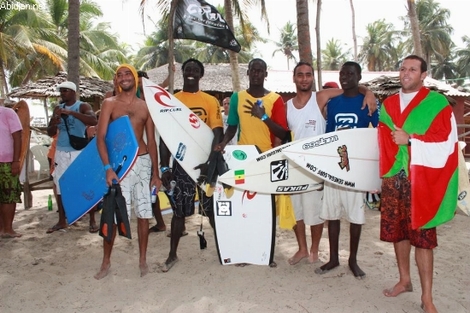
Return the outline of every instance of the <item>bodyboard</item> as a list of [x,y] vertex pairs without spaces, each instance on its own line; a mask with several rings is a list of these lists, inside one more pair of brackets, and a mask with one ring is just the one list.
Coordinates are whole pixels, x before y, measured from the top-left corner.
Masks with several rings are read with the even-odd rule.
[[[299,141],[294,141],[282,145],[260,154],[248,161],[239,164],[244,168],[237,168],[235,164],[229,171],[219,177],[219,181],[232,186],[237,189],[248,190],[261,193],[272,194],[289,194],[305,192],[323,188],[323,179],[311,174],[300,165],[288,159],[282,152],[289,147],[296,144]],[[244,152],[239,150],[241,155]],[[243,155],[238,156],[243,158]]]
[[[63,204],[68,223],[72,224],[79,219],[89,211],[99,202],[108,191],[108,187],[106,183],[106,175],[102,161],[99,155],[95,137],[80,153],[79,155],[66,170],[59,180]],[[122,116],[109,124],[105,140],[108,152],[110,164],[115,171],[120,167],[118,174],[120,182],[132,167],[137,157],[139,147],[131,124],[128,116]]]
[[[261,265],[268,265],[272,263],[275,243],[275,209],[274,196],[245,190],[235,189],[230,197],[226,195],[222,184],[217,182],[213,195],[214,203],[215,237],[220,263],[226,265],[241,263],[247,263]],[[242,164],[259,155],[255,146],[247,145],[225,146],[224,158],[230,168],[243,168]]]
[[195,183],[200,173],[199,169],[193,169],[198,165],[206,162],[210,154],[213,137],[212,129],[184,104],[164,89],[147,79],[143,78],[143,86],[146,102],[157,131],[167,146],[172,155],[179,163]]
[[28,105],[23,99],[13,106],[13,110],[17,113],[22,126],[22,142],[19,161],[20,161],[20,168],[23,168],[24,163],[29,149],[30,143],[30,133],[31,135],[30,126],[30,114]]
[[381,190],[381,179],[379,173],[379,156],[377,132],[377,128],[356,128],[332,132],[298,141],[293,145],[283,150],[283,153],[291,160],[298,164],[304,169],[324,180],[343,187],[359,191],[371,191],[375,192]]

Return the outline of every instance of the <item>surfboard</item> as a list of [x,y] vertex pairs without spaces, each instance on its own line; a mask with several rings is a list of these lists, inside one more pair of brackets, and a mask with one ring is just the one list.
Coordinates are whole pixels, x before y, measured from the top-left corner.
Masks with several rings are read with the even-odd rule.
[[17,114],[20,120],[23,129],[22,134],[22,142],[20,156],[19,160],[20,162],[20,168],[23,168],[24,163],[27,155],[30,144],[30,133],[31,135],[30,126],[30,114],[28,105],[23,99],[13,106],[13,109]]
[[[323,187],[323,180],[313,175],[296,163],[288,159],[282,152],[287,148],[295,144],[298,141],[294,141],[269,150],[261,154],[257,155],[247,162],[240,163],[241,168],[237,168],[237,164],[229,171],[219,177],[219,181],[239,189],[248,190],[260,193],[273,194],[288,194],[304,192],[318,189]],[[245,157],[241,149],[239,157]]]
[[[108,190],[105,177],[106,176],[102,161],[99,155],[95,137],[93,138],[85,148],[81,151],[79,155],[66,170],[59,180],[63,204],[68,223],[73,224],[95,206],[103,197]],[[105,140],[109,156],[110,164],[115,171],[119,168],[118,176],[121,181],[132,167],[137,157],[138,151],[138,145],[130,120],[128,116],[122,116],[109,124]]]
[[[216,244],[220,262],[223,265],[243,263],[262,265],[268,265],[272,263],[273,259],[275,240],[275,204],[273,200],[274,196],[245,190],[234,189],[231,197],[227,197],[222,184],[218,181],[213,194],[214,203],[215,233]],[[234,168],[243,168],[242,164],[259,155],[258,151],[254,145],[235,145],[226,147],[224,157],[229,167]]]
[[459,209],[468,216],[470,216],[470,184],[468,170],[463,153],[463,151],[466,147],[466,143],[462,141],[459,141],[459,148],[461,149],[459,152],[459,159],[458,168],[459,172],[458,195],[458,200],[457,204]]
[[379,164],[377,128],[356,128],[332,132],[317,136],[301,140],[283,150],[283,153],[291,160],[298,164],[302,168],[324,180],[343,187],[360,191],[381,191],[381,179],[379,175]]
[[211,151],[211,146],[213,137],[213,133],[210,127],[203,122],[198,116],[185,105],[171,94],[150,80],[143,78],[142,80],[146,103],[154,123],[156,130],[164,141],[172,155],[179,163],[191,178],[196,182],[201,170],[196,170],[193,168],[202,163],[206,162]]

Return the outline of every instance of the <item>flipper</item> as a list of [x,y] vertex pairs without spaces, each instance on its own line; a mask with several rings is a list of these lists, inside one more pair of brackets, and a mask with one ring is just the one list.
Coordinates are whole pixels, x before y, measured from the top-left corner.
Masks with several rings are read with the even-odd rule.
[[128,216],[127,212],[126,201],[122,194],[120,186],[118,184],[114,185],[110,188],[115,188],[116,191],[115,202],[116,217],[118,233],[121,236],[127,237],[128,239],[132,239],[130,225]]
[[116,190],[110,187],[107,194],[103,197],[103,205],[101,215],[100,224],[99,235],[105,239],[106,241],[111,242],[113,234],[114,217],[115,207],[115,196]]

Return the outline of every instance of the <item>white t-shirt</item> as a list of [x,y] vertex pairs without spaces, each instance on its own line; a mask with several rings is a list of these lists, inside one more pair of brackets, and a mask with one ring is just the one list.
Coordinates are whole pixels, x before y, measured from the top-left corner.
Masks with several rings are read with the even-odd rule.
[[294,140],[320,135],[325,133],[326,125],[326,121],[321,112],[318,106],[316,99],[316,93],[312,91],[312,94],[309,100],[305,106],[301,109],[297,109],[294,105],[292,99],[287,101],[287,120],[289,129],[293,132]]

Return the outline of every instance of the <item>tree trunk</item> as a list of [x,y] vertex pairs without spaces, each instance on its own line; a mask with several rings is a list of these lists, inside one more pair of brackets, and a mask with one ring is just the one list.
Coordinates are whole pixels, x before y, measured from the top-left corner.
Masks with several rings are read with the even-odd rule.
[[[320,90],[322,86],[322,74],[321,76],[322,65],[321,58],[322,60],[321,51],[321,45],[320,26],[321,6],[321,0],[317,0],[317,4],[316,25],[316,33],[317,53],[317,64],[318,82],[318,86]],[[315,83],[314,86],[314,90],[316,90],[315,87]]]
[[[237,53],[231,50],[228,50],[229,54],[231,70],[232,74],[232,87],[234,92],[237,92],[241,90],[240,81],[239,70],[238,57]],[[232,32],[235,33],[234,25],[233,20],[232,5],[232,1],[228,0],[224,0],[225,19]]]
[[6,79],[4,64],[2,59],[0,59],[0,99],[7,99],[7,95],[9,91],[8,89],[8,85]]
[[352,21],[352,29],[353,45],[354,61],[357,62],[357,41],[355,23],[355,11],[354,7],[353,0],[350,0],[351,11]]
[[169,84],[168,89],[170,93],[174,93],[174,73],[173,69],[174,57],[174,38],[173,34],[174,30],[173,23],[178,0],[172,0],[169,14],[168,31],[168,45],[169,49],[168,54],[168,77],[169,81],[168,82]]
[[408,14],[410,21],[411,28],[414,48],[414,54],[415,54],[421,57],[424,57],[421,44],[420,31],[419,26],[419,22],[417,17],[415,0],[407,0],[408,8]]
[[79,26],[80,4],[80,0],[69,0],[68,15],[68,62],[67,79],[75,83],[77,87],[77,99],[81,98],[80,97],[80,78],[79,74],[80,60],[80,31]]
[[[296,0],[297,24],[297,32],[299,51],[299,61],[307,62],[313,65],[313,57],[311,45],[310,28],[309,24],[308,9],[308,0]],[[313,86],[313,90],[316,91],[315,78],[314,76]]]

